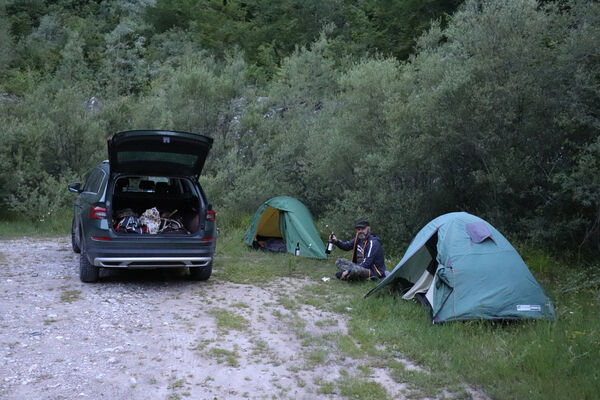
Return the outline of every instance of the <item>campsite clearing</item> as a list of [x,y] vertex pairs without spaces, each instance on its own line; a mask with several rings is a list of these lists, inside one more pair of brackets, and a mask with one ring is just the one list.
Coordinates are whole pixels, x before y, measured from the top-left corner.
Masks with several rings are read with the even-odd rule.
[[361,296],[375,286],[374,282],[349,283],[330,278],[335,270],[331,261],[253,251],[242,243],[243,232],[236,230],[220,235],[214,274],[208,282],[190,282],[181,271],[115,271],[102,275],[99,284],[83,285],[77,278],[77,257],[71,252],[68,238],[0,240],[0,397],[8,399],[35,398],[86,398],[231,399],[253,398],[401,399],[468,398],[528,399],[596,398],[600,380],[600,322],[598,286],[600,275],[592,269],[562,276],[552,271],[563,271],[543,257],[525,260],[556,302],[557,321],[523,321],[507,324],[485,321],[453,322],[434,326],[419,304],[381,293],[364,300]]
[[[235,269],[235,260],[222,258],[216,266],[214,276],[207,282],[190,281],[181,270],[133,271],[103,271],[99,282],[93,285],[81,283],[77,277],[77,256],[71,252],[68,238],[51,239],[21,239],[0,241],[0,358],[0,397],[4,399],[46,398],[211,399],[272,399],[349,398],[403,398],[412,392],[405,383],[396,383],[386,367],[346,355],[357,346],[347,334],[348,311],[343,308],[345,315],[323,309],[317,297],[326,282],[308,277],[288,277],[261,283],[237,283],[242,277],[226,272],[228,260]],[[260,258],[264,262],[286,258]],[[407,369],[418,368],[406,361]],[[486,398],[473,391],[477,398]]]

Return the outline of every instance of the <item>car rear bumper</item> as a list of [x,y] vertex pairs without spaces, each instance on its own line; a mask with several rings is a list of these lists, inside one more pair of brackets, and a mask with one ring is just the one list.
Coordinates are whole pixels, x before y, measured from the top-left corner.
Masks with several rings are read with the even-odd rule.
[[208,265],[212,262],[212,257],[96,257],[93,261],[93,265],[106,268],[138,268],[142,269],[149,268],[189,267],[203,267]]
[[134,268],[145,269],[179,267],[204,267],[210,265],[214,256],[216,241],[204,242],[200,240],[188,238],[187,240],[140,240],[136,241],[122,240],[99,241],[91,240],[86,242],[85,251],[89,261],[94,266],[106,268]]

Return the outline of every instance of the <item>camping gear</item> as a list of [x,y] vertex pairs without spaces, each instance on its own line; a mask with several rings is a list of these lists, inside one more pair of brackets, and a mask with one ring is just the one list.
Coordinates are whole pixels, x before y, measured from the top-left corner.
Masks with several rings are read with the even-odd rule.
[[324,245],[314,225],[310,211],[297,199],[286,196],[278,196],[267,201],[258,208],[251,221],[250,226],[245,233],[243,240],[249,246],[253,246],[253,242],[275,238],[280,238],[287,244],[286,249],[289,254],[295,254],[294,242],[298,244],[302,256],[325,259],[326,257]]
[[117,225],[115,229],[117,232],[126,233],[133,233],[142,234],[141,225],[138,218],[133,216],[128,216],[130,217],[125,217],[121,219],[121,220]]
[[139,220],[142,225],[146,226],[148,234],[157,234],[159,230],[161,221],[160,214],[156,207],[146,210],[142,215]]
[[429,222],[415,237],[401,260],[391,273],[364,297],[368,297],[389,284],[406,291],[402,297],[407,300],[415,298],[430,308],[433,323],[457,320],[482,319],[499,319],[506,320],[527,318],[555,320],[553,303],[535,279],[518,253],[501,233],[483,219],[464,212],[456,212],[443,215]]
[[282,238],[270,238],[266,240],[254,241],[252,248],[272,252],[277,252],[286,253],[287,251],[286,245]]

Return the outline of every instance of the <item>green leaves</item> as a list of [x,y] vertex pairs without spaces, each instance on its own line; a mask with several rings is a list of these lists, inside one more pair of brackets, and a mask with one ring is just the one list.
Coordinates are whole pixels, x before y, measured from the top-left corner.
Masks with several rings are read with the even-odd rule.
[[[20,194],[29,184],[28,175],[52,182],[81,173],[105,156],[105,138],[118,130],[141,128],[188,130],[206,134],[216,139],[203,177],[212,203],[234,215],[252,212],[259,203],[272,196],[286,194],[299,197],[318,218],[340,233],[359,215],[369,218],[391,252],[399,252],[421,225],[444,212],[463,210],[483,216],[506,233],[560,248],[597,247],[600,230],[597,179],[600,90],[598,80],[600,41],[600,7],[594,2],[569,2],[562,6],[531,1],[468,1],[451,17],[459,2],[421,1],[226,1],[197,2],[185,0],[129,3],[103,2],[68,8],[60,2],[14,1],[0,8],[0,76],[0,121],[3,127],[0,154],[0,203],[16,210],[15,198],[28,203]],[[12,171],[20,171],[23,182],[17,184]]]

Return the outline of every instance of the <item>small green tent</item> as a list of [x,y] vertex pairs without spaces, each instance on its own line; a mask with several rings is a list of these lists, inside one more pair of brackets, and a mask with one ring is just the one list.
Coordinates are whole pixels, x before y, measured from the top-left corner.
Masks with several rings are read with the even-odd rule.
[[287,253],[294,254],[298,242],[300,247],[300,255],[315,258],[326,259],[324,244],[315,228],[311,214],[305,205],[295,198],[284,196],[280,196],[268,200],[260,206],[252,218],[251,223],[243,238],[244,242],[250,246],[259,238],[281,238],[285,242]]
[[553,303],[535,279],[518,253],[501,233],[481,218],[462,212],[456,212],[443,215],[431,221],[415,236],[402,259],[390,274],[365,296],[366,298],[390,283],[406,291],[402,297],[407,300],[415,298],[431,309],[431,316],[434,323],[455,320],[482,319],[514,319],[529,318],[555,320]]

